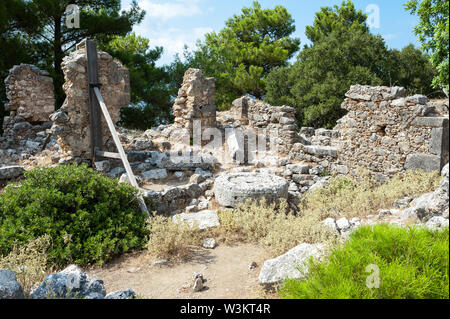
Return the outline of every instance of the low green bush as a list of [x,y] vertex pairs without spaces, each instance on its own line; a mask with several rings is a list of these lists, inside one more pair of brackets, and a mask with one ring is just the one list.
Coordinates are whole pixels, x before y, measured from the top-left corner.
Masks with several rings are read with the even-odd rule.
[[11,183],[0,196],[0,256],[7,256],[16,244],[25,244],[44,235],[50,236],[51,242],[47,257],[50,264],[63,266],[69,263],[86,264],[103,263],[116,255],[135,249],[141,249],[146,245],[148,234],[145,217],[140,211],[135,188],[125,184],[119,184],[117,179],[111,179],[83,165],[70,165],[51,168],[37,168],[25,173],[25,179],[18,183]]
[[[420,299],[449,299],[449,229],[434,231],[423,228],[404,228],[386,225],[361,227],[352,234],[349,240],[341,247],[335,249],[324,262],[309,261],[310,272],[306,280],[300,281],[290,279],[286,280],[280,292],[284,298],[293,299]],[[379,288],[373,286],[376,282],[375,268],[365,269],[370,265],[376,265],[379,270]],[[373,288],[368,288],[367,281],[371,284]]]

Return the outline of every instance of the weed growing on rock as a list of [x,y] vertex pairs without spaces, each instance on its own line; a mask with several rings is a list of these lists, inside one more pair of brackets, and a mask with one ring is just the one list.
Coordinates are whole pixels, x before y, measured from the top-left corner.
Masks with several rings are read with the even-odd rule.
[[47,251],[51,243],[51,238],[47,235],[29,241],[27,245],[23,245],[15,244],[11,252],[6,257],[0,257],[0,269],[9,269],[15,273],[18,281],[21,285],[24,291],[25,296],[28,297],[31,291],[35,286],[40,284],[51,271],[47,267]]

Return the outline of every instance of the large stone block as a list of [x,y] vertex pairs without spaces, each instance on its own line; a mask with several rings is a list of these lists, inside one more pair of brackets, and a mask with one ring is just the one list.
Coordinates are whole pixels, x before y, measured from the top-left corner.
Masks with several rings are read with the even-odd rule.
[[441,160],[440,156],[436,155],[420,154],[409,154],[404,165],[405,169],[409,169],[413,170],[420,169],[424,170],[425,172],[440,171],[442,167],[441,164]]
[[448,127],[449,125],[449,119],[445,117],[418,117],[416,118],[415,118],[412,124],[412,125],[416,126],[435,127],[435,128]]
[[216,200],[221,206],[228,207],[234,207],[248,199],[262,199],[264,196],[269,202],[281,199],[287,199],[289,184],[285,179],[274,175],[254,173],[235,173],[233,174],[225,174],[215,179],[214,186],[214,191]]

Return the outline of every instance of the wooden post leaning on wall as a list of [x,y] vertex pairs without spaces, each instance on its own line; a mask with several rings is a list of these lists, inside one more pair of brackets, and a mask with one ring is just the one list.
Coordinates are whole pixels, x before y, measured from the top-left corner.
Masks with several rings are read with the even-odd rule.
[[[101,95],[100,89],[100,84],[98,81],[98,72],[97,49],[95,41],[91,40],[86,40],[86,45],[89,87],[90,113],[91,142],[92,162],[94,167],[96,158],[107,157],[121,159],[125,168],[130,184],[138,189],[138,201],[142,212],[150,217],[147,207],[141,193],[140,192],[138,183],[129,163],[112,120],[105,103]],[[102,133],[101,116],[102,112],[105,119],[116,146],[118,153],[105,152],[101,149],[103,144]]]

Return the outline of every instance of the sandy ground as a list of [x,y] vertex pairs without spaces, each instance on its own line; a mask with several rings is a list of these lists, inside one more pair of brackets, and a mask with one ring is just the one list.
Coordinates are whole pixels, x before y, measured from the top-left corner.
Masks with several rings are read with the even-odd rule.
[[[254,245],[242,244],[234,246],[228,246],[223,244],[213,249],[197,249],[189,261],[173,265],[163,266],[153,266],[151,257],[145,253],[131,254],[120,258],[100,268],[94,268],[86,270],[89,275],[103,280],[108,293],[129,288],[133,290],[141,297],[155,299],[242,299],[265,298],[274,298],[278,296],[267,294],[258,284],[257,279],[263,263],[268,257],[263,249]],[[193,292],[192,288],[194,272],[202,273],[205,280],[204,289],[200,292]],[[254,261],[258,266],[250,271],[249,266]]]

